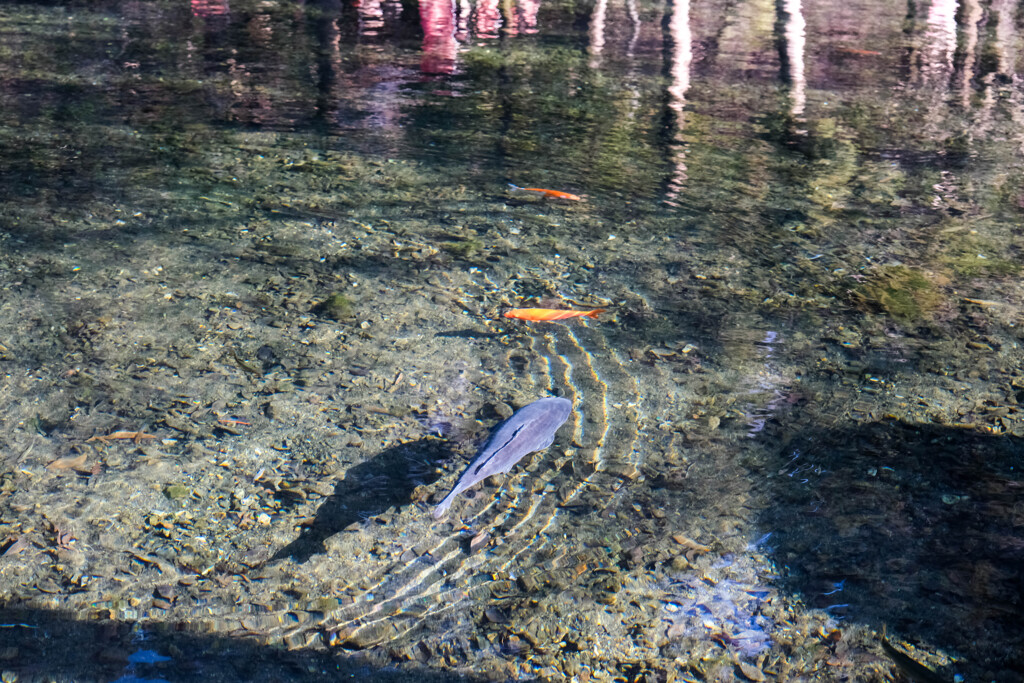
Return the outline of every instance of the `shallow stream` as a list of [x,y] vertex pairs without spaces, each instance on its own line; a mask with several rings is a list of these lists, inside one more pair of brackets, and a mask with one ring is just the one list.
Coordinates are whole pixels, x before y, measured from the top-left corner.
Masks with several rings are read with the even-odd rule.
[[[1024,204],[1024,13],[1011,1],[754,0],[345,0],[86,0],[0,4],[0,673],[3,681],[314,681],[328,676],[387,681],[900,681],[928,666],[936,680],[1010,683],[1024,679],[1024,377],[1022,260]],[[492,428],[526,404],[550,394],[570,398],[575,409],[550,446],[459,497],[442,520],[431,515]],[[536,323],[502,316],[509,308],[606,309],[595,317]]]

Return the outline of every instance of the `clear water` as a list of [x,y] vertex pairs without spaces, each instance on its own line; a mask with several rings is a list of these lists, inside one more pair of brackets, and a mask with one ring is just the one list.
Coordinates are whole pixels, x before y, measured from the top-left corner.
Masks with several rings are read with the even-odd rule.
[[[1024,561],[1021,221],[1024,216],[1022,14],[1013,2],[540,2],[135,1],[10,3],[0,6],[0,634],[3,680],[318,680],[327,673],[383,680],[815,680],[891,681],[914,666],[884,650],[881,638],[943,680],[1020,681],[1024,671],[1020,610]],[[493,425],[525,403],[552,393],[572,398],[576,410],[552,447],[458,500],[441,522],[429,515]],[[512,307],[607,309],[597,317],[550,324],[502,317]],[[509,184],[581,195],[579,202],[511,188]]]

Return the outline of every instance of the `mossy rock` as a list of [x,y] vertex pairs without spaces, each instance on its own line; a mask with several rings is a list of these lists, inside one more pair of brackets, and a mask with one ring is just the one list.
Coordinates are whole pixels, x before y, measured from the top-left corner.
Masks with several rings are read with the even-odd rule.
[[164,495],[171,500],[176,500],[184,498],[190,495],[190,490],[186,487],[180,484],[173,483],[167,485],[164,489]]
[[354,303],[347,297],[339,293],[333,293],[322,302],[313,308],[313,312],[320,316],[338,321],[352,318],[355,314],[354,309]]
[[480,251],[483,247],[483,243],[478,240],[472,239],[444,242],[439,245],[441,249],[458,258],[467,258]]

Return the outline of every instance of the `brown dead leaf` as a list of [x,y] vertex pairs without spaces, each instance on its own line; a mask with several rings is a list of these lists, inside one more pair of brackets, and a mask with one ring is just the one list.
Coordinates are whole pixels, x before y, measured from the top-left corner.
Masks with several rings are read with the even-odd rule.
[[0,556],[1,557],[14,556],[26,550],[30,547],[30,543],[26,537],[22,536],[9,545]]
[[131,440],[136,444],[140,443],[142,439],[157,439],[157,436],[138,431],[133,432],[129,431],[117,431],[107,435],[97,435],[85,440],[88,442],[98,441],[108,445],[111,440],[127,439]]
[[712,548],[698,543],[680,534],[674,534],[672,537],[675,542],[689,549],[701,552],[709,552]]
[[56,460],[48,464],[46,468],[51,470],[80,469],[84,467],[88,455],[84,453],[77,456],[67,456]]
[[72,532],[69,531],[54,524],[53,529],[55,536],[55,543],[56,547],[65,550],[71,550],[77,541]]
[[178,573],[170,563],[154,555],[142,554],[129,551],[132,556],[143,563],[153,564],[162,574],[174,576]]

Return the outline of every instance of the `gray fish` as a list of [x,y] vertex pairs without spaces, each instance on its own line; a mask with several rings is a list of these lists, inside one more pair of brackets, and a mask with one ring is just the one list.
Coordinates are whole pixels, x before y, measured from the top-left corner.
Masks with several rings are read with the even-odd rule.
[[550,397],[540,399],[524,407],[498,426],[454,487],[435,509],[433,515],[437,520],[443,516],[457,495],[482,480],[492,475],[507,472],[527,454],[548,448],[553,442],[555,433],[568,418],[572,411],[572,402],[566,399]]

